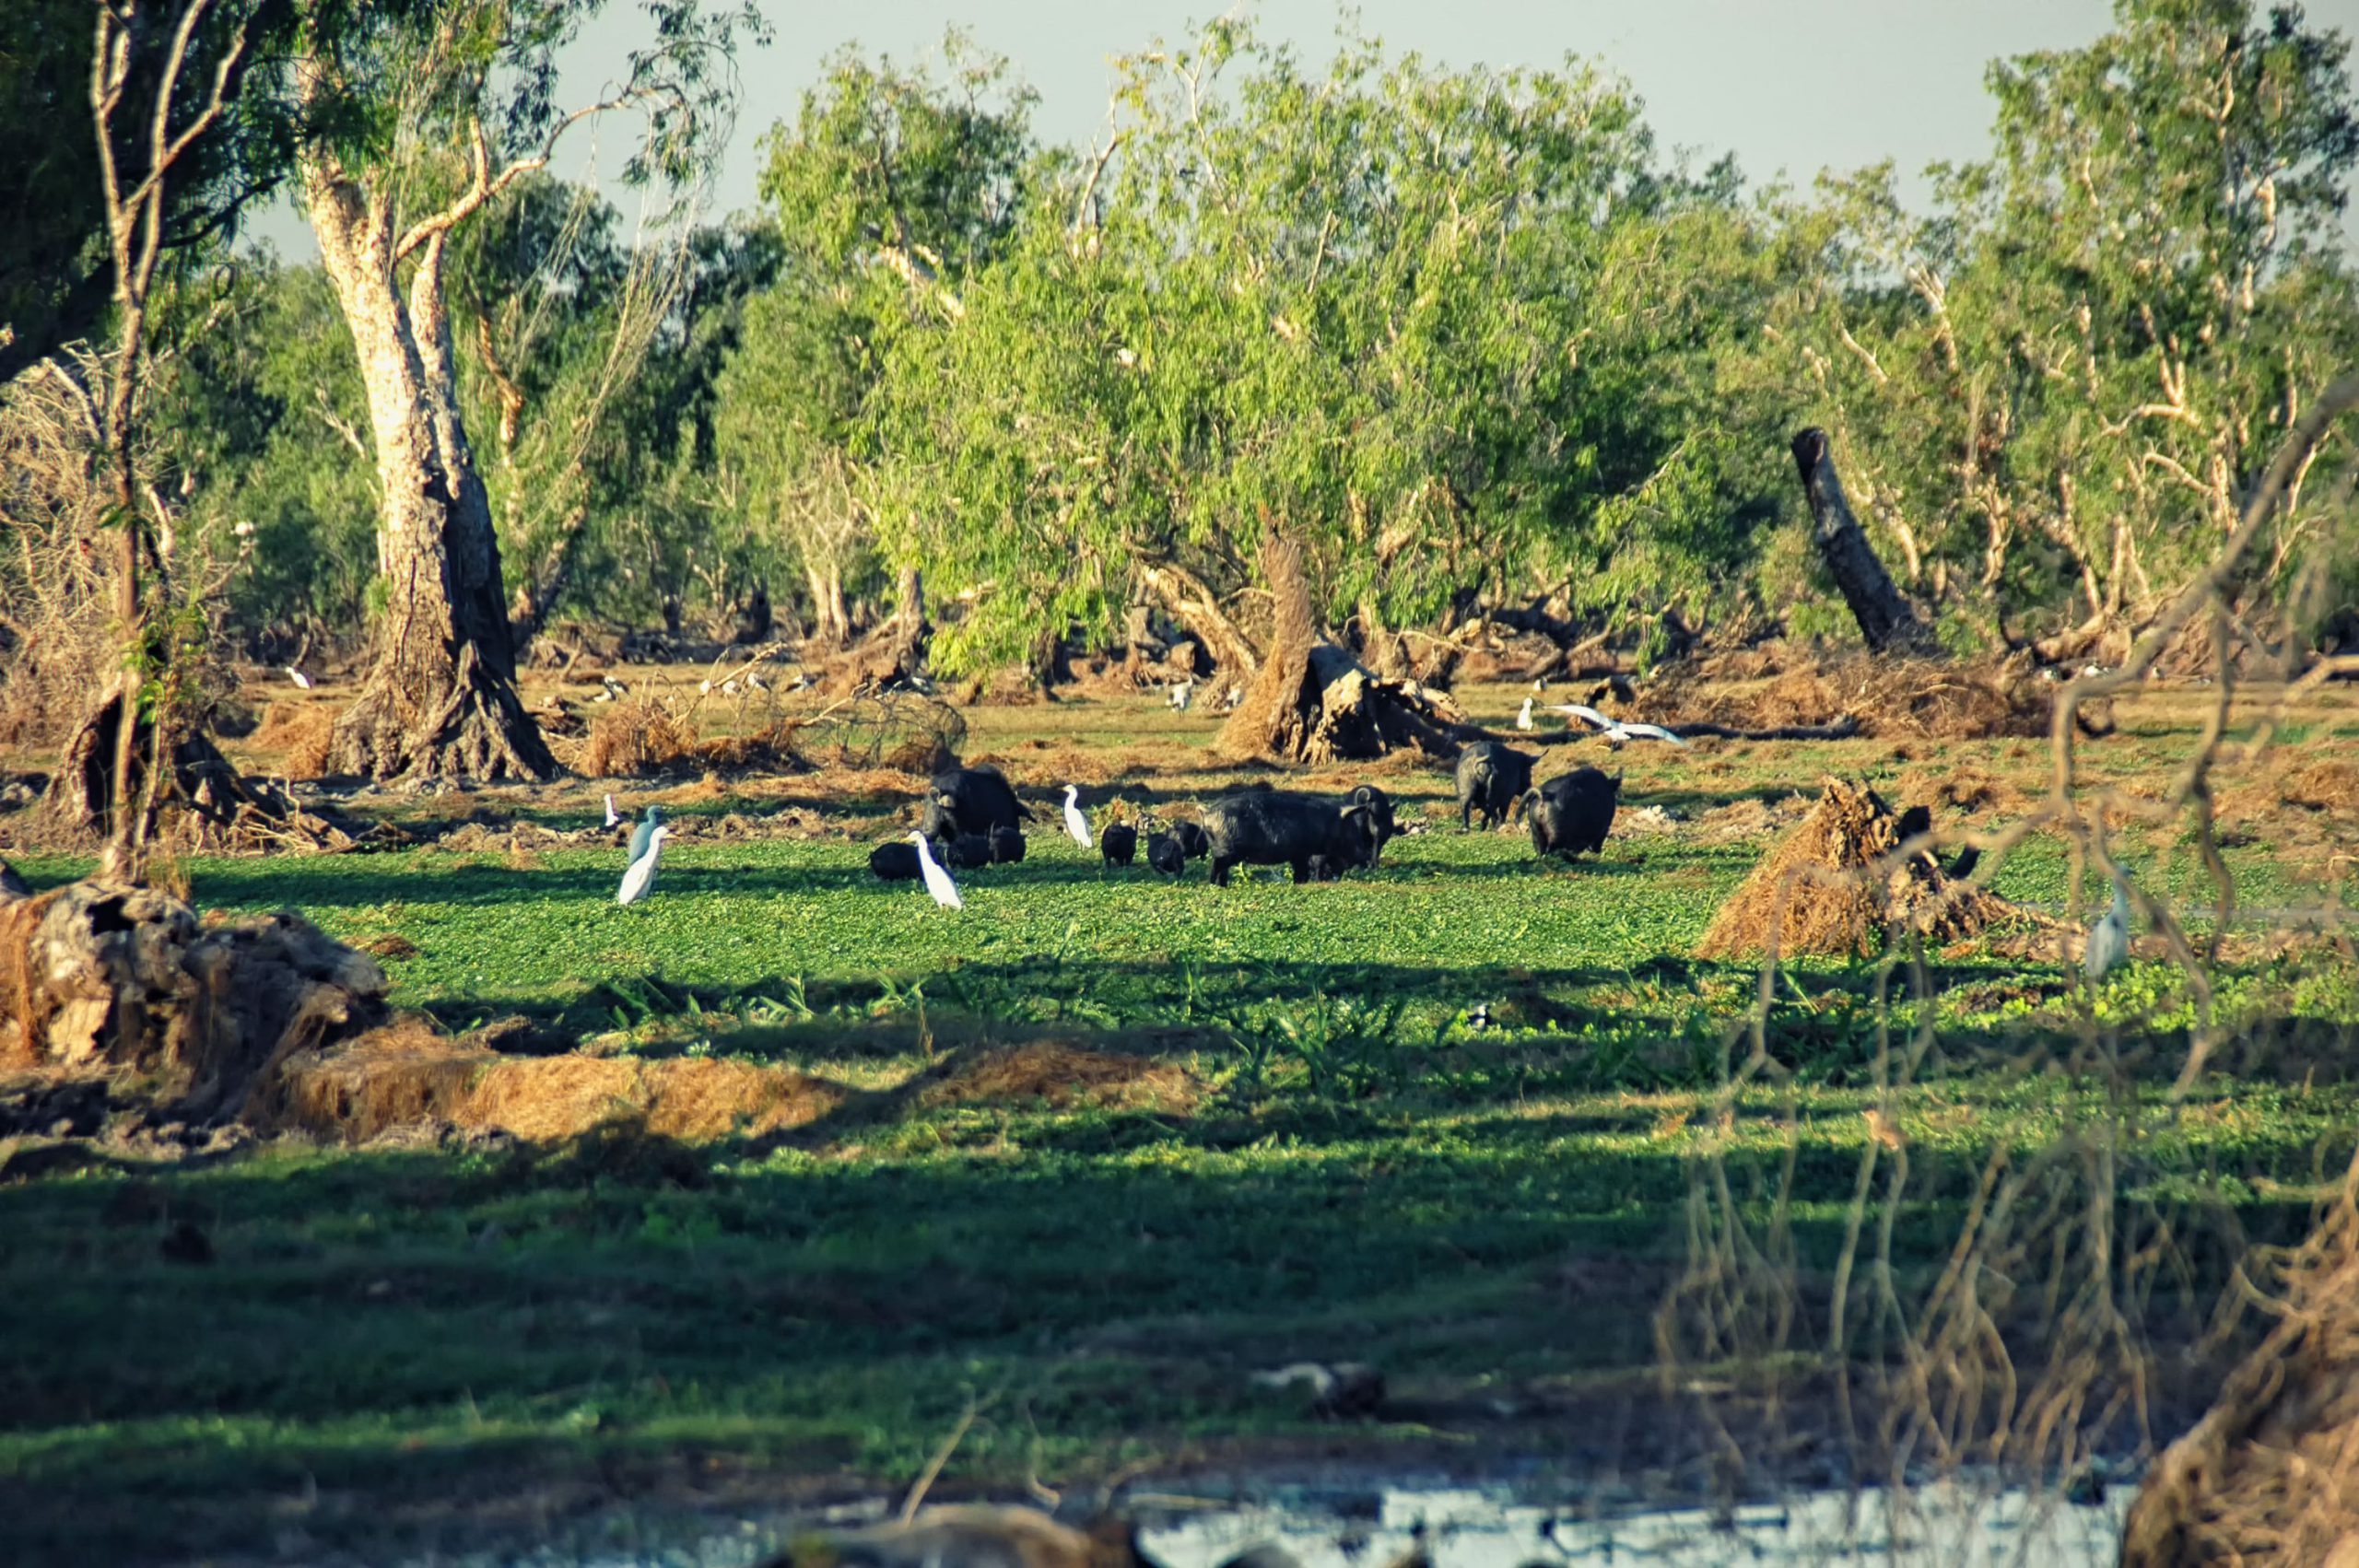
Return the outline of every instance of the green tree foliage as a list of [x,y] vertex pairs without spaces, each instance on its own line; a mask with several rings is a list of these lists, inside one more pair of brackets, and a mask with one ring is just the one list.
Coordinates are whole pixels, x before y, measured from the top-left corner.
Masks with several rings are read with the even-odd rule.
[[[10,8],[0,51],[0,141],[14,151],[0,166],[0,382],[67,343],[99,336],[112,301],[113,275],[108,252],[99,143],[91,111],[93,7],[87,0],[25,0]],[[168,255],[201,248],[232,229],[250,200],[275,188],[288,171],[294,116],[287,97],[283,53],[298,20],[296,6],[270,0],[212,5],[199,18],[184,69],[175,77],[173,123],[186,125],[212,91],[214,70],[237,47],[226,82],[227,114],[179,157],[169,182],[163,247]],[[152,157],[147,131],[168,51],[152,39],[133,53],[115,123],[115,159],[127,189],[143,179]],[[147,31],[166,28],[178,18],[143,18]]]
[[[2284,6],[2260,18],[2242,0],[2121,0],[2114,30],[2084,49],[2032,54],[1991,67],[1997,146],[1990,161],[1943,170],[1936,216],[1915,219],[1896,202],[1887,168],[1825,186],[1823,211],[1797,218],[1824,235],[1823,264],[1790,312],[1800,375],[1829,409],[1861,509],[1877,520],[1909,583],[1933,596],[2031,616],[2075,648],[2133,630],[2226,534],[2248,487],[2309,394],[2359,357],[2359,307],[2336,231],[2359,145],[2345,42]],[[2262,569],[2280,591],[2332,514],[2297,496]],[[2347,439],[2330,446],[2304,486],[2314,504],[2352,456]]]
[[743,345],[723,373],[718,432],[729,484],[757,534],[800,566],[812,607],[811,631],[825,644],[850,632],[848,598],[868,585],[875,567],[875,468],[890,438],[881,415],[880,392],[895,343],[963,319],[968,285],[1000,262],[1015,230],[1032,148],[1027,129],[1030,96],[1009,87],[1004,62],[978,53],[953,33],[941,73],[840,55],[802,102],[795,123],[772,131],[760,191],[782,256],[779,284],[748,304]]
[[[1171,563],[1227,594],[1249,585],[1264,521],[1304,542],[1329,614],[1429,623],[1470,598],[1570,597],[1607,610],[1696,588],[1743,561],[1764,502],[1720,433],[1711,357],[1738,332],[1756,261],[1727,170],[1698,181],[1661,169],[1628,90],[1585,66],[1555,73],[1453,72],[1356,47],[1320,76],[1234,24],[1219,24],[1193,50],[1158,50],[1126,62],[1112,149],[1101,159],[1039,153],[1004,254],[967,279],[957,310],[927,332],[897,334],[886,351],[877,521],[889,552],[973,603],[936,647],[952,669],[1022,656],[1046,627],[1106,641],[1141,592],[1140,568]],[[1627,524],[1644,516],[1660,550],[1631,553]]]

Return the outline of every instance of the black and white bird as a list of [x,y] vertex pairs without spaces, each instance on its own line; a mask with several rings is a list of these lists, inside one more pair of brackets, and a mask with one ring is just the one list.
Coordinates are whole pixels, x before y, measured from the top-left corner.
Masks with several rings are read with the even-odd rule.
[[936,904],[944,908],[963,909],[963,900],[949,872],[933,859],[929,842],[922,832],[914,832],[910,835],[917,854],[920,872],[927,891]]
[[1087,820],[1078,803],[1078,785],[1068,784],[1062,813],[1065,829],[1077,844],[1086,849],[1091,847],[1092,837]]
[[635,857],[625,873],[616,899],[618,906],[628,907],[643,899],[652,888],[659,864],[663,845],[671,834],[671,828],[658,824],[651,828],[644,852]]
[[1655,724],[1617,720],[1587,705],[1567,703],[1554,706],[1553,710],[1587,722],[1596,727],[1609,745],[1617,747],[1627,741],[1637,739],[1661,740],[1683,747],[1687,743],[1670,731]]

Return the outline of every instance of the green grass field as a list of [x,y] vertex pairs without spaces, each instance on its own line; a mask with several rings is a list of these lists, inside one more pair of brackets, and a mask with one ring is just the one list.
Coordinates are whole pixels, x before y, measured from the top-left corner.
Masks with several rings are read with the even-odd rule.
[[[1712,804],[1810,788],[1823,771],[1897,772],[1888,748],[1863,745],[1628,757],[1625,806],[1667,805],[1672,827],[1618,837],[1600,861],[1537,866],[1521,834],[1460,835],[1438,769],[1380,774],[1419,832],[1394,841],[1379,872],[1318,887],[1109,873],[1042,825],[1024,865],[969,874],[963,915],[865,872],[890,802],[832,813],[816,836],[681,843],[644,907],[615,907],[616,850],[193,861],[194,901],[234,913],[297,907],[346,941],[402,937],[393,999],[456,1033],[522,1013],[542,1038],[613,1057],[720,1057],[794,1068],[851,1095],[805,1127],[683,1148],[621,1130],[572,1146],[348,1147],[277,1139],[213,1160],[100,1165],[0,1190],[0,1558],[78,1562],[537,1539],[562,1519],[905,1486],[972,1400],[981,1407],[944,1486],[1076,1485],[1123,1469],[1324,1456],[1473,1468],[1508,1456],[1583,1475],[1640,1449],[1627,1413],[1654,1398],[1655,1309],[1692,1264],[1691,1200],[1708,1173],[1731,1176],[1737,1209],[1766,1224],[1782,1174],[1796,1267],[1818,1281],[1841,1250],[1884,1042],[1928,1025],[1939,1050],[1896,1106],[1913,1171],[1891,1247],[1906,1279],[1936,1270],[1994,1150],[2036,1151],[2091,1120],[2128,1117],[2141,1140],[2112,1196],[2125,1211],[2202,1211],[2253,1238],[2291,1233],[2347,1150],[2359,1100],[2342,1071],[2214,1075],[2184,1107],[2164,1104],[2193,1003],[2168,964],[2141,961],[2092,1000],[2062,967],[1978,951],[1931,956],[1927,999],[1872,962],[1812,960],[1773,995],[1762,1037],[1785,1077],[1715,1099],[1757,1002],[1757,970],[1690,958],[1697,936],[1768,842],[1694,832]],[[2349,964],[2317,949],[2228,963],[2217,1003],[2248,1036],[2350,1039],[2359,996]],[[1024,1044],[1146,1059],[1180,1090],[1118,1094],[919,1094],[983,1051]],[[1109,705],[992,717],[977,739],[1025,783],[1023,740],[1051,728],[1099,766],[1092,793],[1205,793],[1206,771],[1121,764],[1126,714]],[[1393,1398],[1374,1422],[1332,1422],[1245,1374],[1304,1357],[1375,1363]],[[2248,907],[2316,898],[2312,839],[2255,830],[2228,850]],[[2060,844],[2036,837],[1997,870],[2000,893],[2060,907],[2071,870]],[[2207,896],[2192,852],[2167,836],[2135,843],[2148,884],[2190,908]],[[2167,758],[2184,735],[2159,726],[2105,756],[2123,778]],[[2042,755],[1989,744],[1952,750],[2037,788]],[[210,1238],[211,1265],[165,1261],[158,1239],[183,1220]],[[2130,1048],[2129,1103],[2072,1064]],[[560,826],[592,820],[581,794],[515,803]],[[761,814],[780,798],[713,792],[683,811]],[[44,884],[81,867],[27,861]]]

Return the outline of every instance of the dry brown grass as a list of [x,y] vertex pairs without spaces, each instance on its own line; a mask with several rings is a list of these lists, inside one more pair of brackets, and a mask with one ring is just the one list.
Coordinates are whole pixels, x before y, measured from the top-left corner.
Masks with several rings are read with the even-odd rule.
[[272,1095],[269,1123],[361,1143],[406,1124],[435,1122],[503,1131],[536,1143],[575,1138],[619,1118],[631,1120],[654,1136],[700,1142],[801,1126],[834,1109],[845,1098],[843,1090],[789,1070],[733,1060],[687,1058],[655,1060],[569,1054],[544,1057],[504,1057],[475,1039],[440,1036],[424,1020],[410,1014],[334,1050],[290,1060]]
[[1937,822],[1943,807],[1967,815],[1992,810],[2017,811],[2029,805],[2034,796],[2018,783],[1970,761],[1952,764],[1932,763],[1910,768],[1900,776],[1895,790],[1904,804],[1923,804],[1934,809]]
[[2337,815],[2359,813],[2359,765],[2341,760],[2319,760],[2291,770],[2279,780],[2279,794],[2284,803]]
[[279,759],[278,774],[286,778],[312,779],[326,775],[337,709],[333,705],[283,700],[271,703],[246,744],[256,751],[276,754]]
[[1866,737],[1895,739],[1965,739],[2005,735],[2031,737],[2048,733],[2052,693],[2035,679],[2027,658],[1978,661],[1880,658],[1863,655],[1820,663],[1792,663],[1759,683],[1732,679],[1716,664],[1675,671],[1640,687],[1626,715],[1662,723],[1708,722],[1750,731],[1832,725],[1850,717]]
[[688,760],[695,736],[660,701],[643,696],[618,701],[592,721],[589,737],[581,748],[580,771],[594,777],[637,777]]
[[1841,779],[1827,778],[1820,801],[1804,821],[1769,853],[1719,910],[1696,949],[1702,957],[1740,957],[1760,953],[1773,944],[1780,954],[1870,954],[1880,945],[1890,924],[1903,923],[1934,942],[1962,941],[2022,912],[1989,891],[1949,880],[1925,860],[1888,869],[1883,864],[1898,843],[1897,818],[1871,790]]
[[1184,1111],[1192,1108],[1202,1097],[1203,1085],[1180,1067],[1155,1059],[1102,1052],[1050,1042],[985,1052],[921,1093],[921,1102],[928,1105],[987,1102],[1042,1102],[1059,1110],[1078,1105],[1124,1109],[1146,1106]]

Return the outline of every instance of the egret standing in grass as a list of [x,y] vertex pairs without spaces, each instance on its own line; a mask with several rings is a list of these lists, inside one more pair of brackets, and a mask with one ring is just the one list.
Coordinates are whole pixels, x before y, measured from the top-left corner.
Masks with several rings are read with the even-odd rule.
[[665,813],[660,805],[649,804],[631,836],[628,846],[628,860],[634,864],[646,853],[655,830],[664,820]]
[[1654,724],[1616,720],[1592,708],[1580,704],[1563,704],[1554,706],[1553,710],[1594,725],[1610,746],[1617,747],[1629,740],[1639,739],[1661,740],[1684,747],[1686,743],[1672,731]]
[[1076,843],[1086,849],[1091,847],[1092,838],[1087,821],[1078,803],[1078,785],[1068,784],[1063,809],[1063,817],[1067,831]]
[[657,825],[651,827],[644,852],[634,859],[625,873],[616,899],[618,906],[628,907],[642,899],[652,887],[660,859],[662,847],[672,832],[668,826]]
[[608,830],[619,825],[620,817],[616,810],[612,794],[608,793],[604,797],[604,825]]
[[915,847],[920,871],[927,892],[941,907],[953,909],[963,909],[963,900],[949,872],[933,859],[929,841],[922,832],[913,832],[910,837]]
[[1534,728],[1532,719],[1533,698],[1527,695],[1515,720],[1515,727],[1520,731],[1530,731]]
[[2130,915],[2124,872],[2117,866],[2112,871],[2113,891],[2111,907],[2091,930],[2084,947],[2084,973],[2092,985],[2101,982],[2110,971],[2120,965],[2128,954]]

